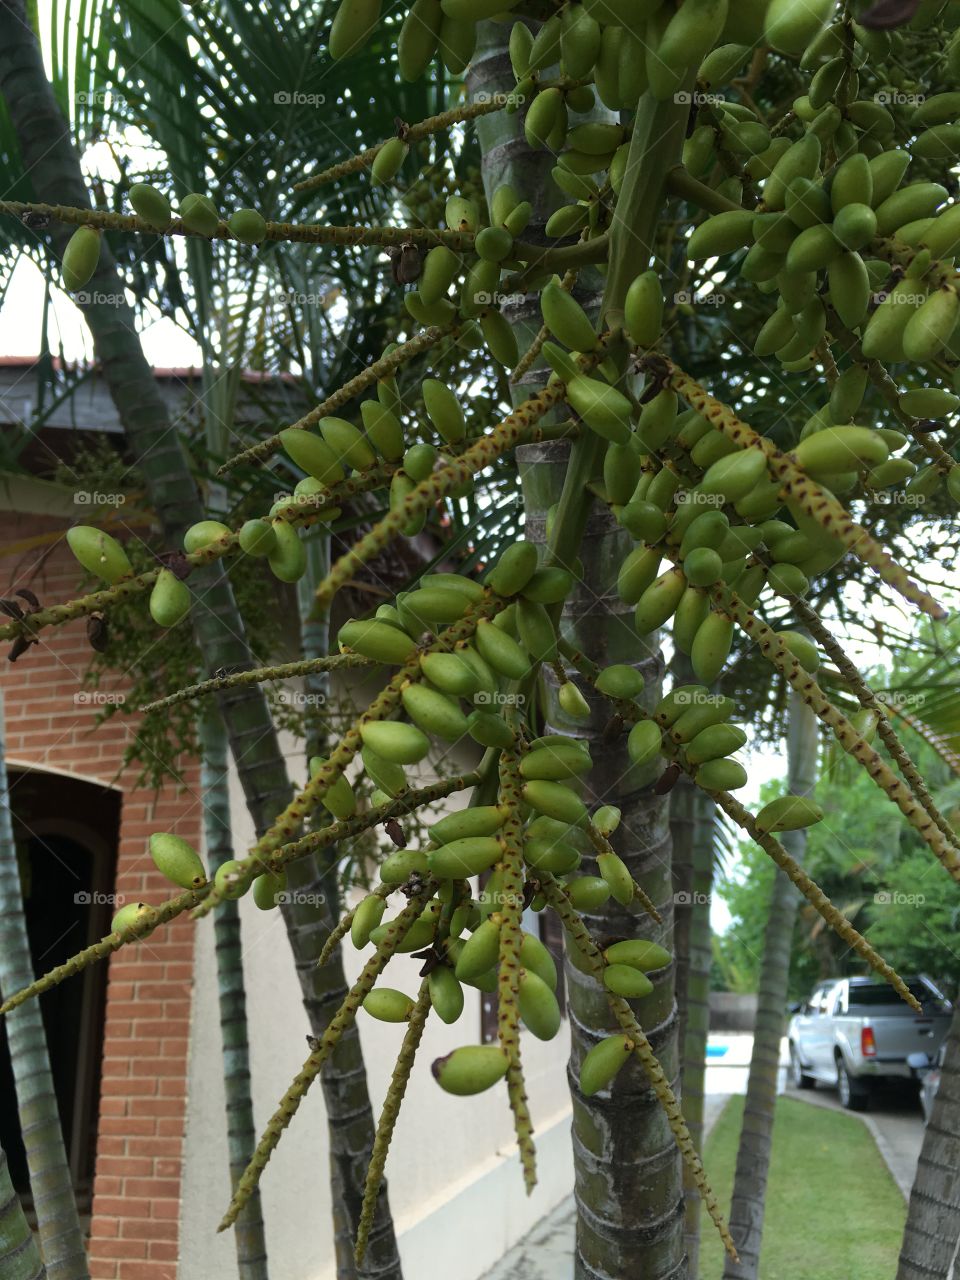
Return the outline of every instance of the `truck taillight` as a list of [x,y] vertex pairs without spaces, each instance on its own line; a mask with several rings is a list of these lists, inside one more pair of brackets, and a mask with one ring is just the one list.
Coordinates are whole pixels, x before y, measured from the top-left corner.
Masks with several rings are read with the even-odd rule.
[[861,1052],[863,1057],[871,1057],[876,1056],[877,1050],[873,1028],[869,1026],[864,1026],[861,1031]]

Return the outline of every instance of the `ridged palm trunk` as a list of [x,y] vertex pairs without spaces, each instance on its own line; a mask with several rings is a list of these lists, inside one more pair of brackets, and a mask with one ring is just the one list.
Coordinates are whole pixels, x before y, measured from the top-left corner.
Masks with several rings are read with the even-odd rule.
[[[204,516],[183,445],[170,420],[137,336],[134,313],[127,306],[101,305],[94,300],[82,306],[109,391],[146,482],[151,506],[162,525],[168,546],[178,546],[183,529]],[[0,0],[0,91],[8,107],[26,171],[39,201],[88,207],[89,199],[76,153],[46,77],[36,39],[26,19],[23,0]],[[257,832],[262,833],[290,798],[290,782],[265,697],[256,685],[224,691],[217,700],[248,809]],[[254,666],[229,580],[219,564],[193,574],[189,582],[197,601],[190,617],[207,672]],[[321,1034],[329,1017],[329,999],[318,999],[314,986],[317,956],[335,920],[323,903],[312,913],[285,911],[284,916],[313,1035]],[[98,268],[88,287],[88,296],[123,296],[123,285],[108,245],[104,243]],[[399,1258],[387,1246],[393,1230],[379,1232],[375,1275],[399,1276]],[[354,1115],[327,1113],[333,1145],[345,1131],[353,1135]],[[54,223],[49,230],[54,248],[61,255],[71,230]],[[357,1228],[360,1199],[344,1204],[352,1234]],[[386,1197],[381,1195],[381,1223],[389,1216]],[[353,1071],[363,1073],[362,1062],[355,1062]]]
[[[701,1155],[704,1115],[705,1054],[709,1027],[709,982],[712,957],[711,944],[710,902],[713,880],[713,831],[716,810],[712,801],[684,775],[671,793],[670,820],[673,854],[673,880],[675,892],[674,949],[676,960],[676,992],[681,1050],[682,1111],[695,1146]],[[685,1241],[690,1277],[698,1276],[701,1205],[700,1193],[684,1165]],[[674,663],[674,675],[678,682],[688,677]]]
[[[606,1280],[610,1277],[678,1278],[684,1275],[682,1182],[677,1148],[664,1116],[642,1073],[630,1066],[619,1074],[611,1091],[586,1099],[578,1091],[579,1062],[591,1046],[615,1027],[603,991],[568,962],[566,977],[573,1046],[569,1074],[574,1109],[573,1139],[578,1215],[575,1272],[577,1280]],[[600,443],[587,432],[572,448],[563,441],[519,448],[527,538],[544,543],[547,510],[565,496],[561,559],[583,561],[582,583],[563,606],[561,633],[595,663],[633,662],[644,673],[650,702],[658,697],[663,667],[656,644],[637,639],[630,610],[619,602],[615,589],[617,570],[633,544],[602,504],[589,503],[583,486],[597,475],[602,457]],[[568,721],[558,707],[553,673],[547,669],[546,719],[549,727],[575,733],[589,742],[595,765],[588,784],[592,799],[619,805],[624,815],[614,845],[663,915],[662,926],[613,904],[587,920],[595,936],[646,936],[671,946],[673,897],[667,800],[654,794],[655,774],[625,771],[625,738],[608,738],[609,706],[585,689],[593,711],[588,723]],[[620,229],[614,229],[612,256],[603,297],[609,315],[620,310],[629,280],[648,265],[654,229],[663,206],[663,176],[679,159],[685,109],[674,104],[643,103],[637,144],[650,187],[641,186],[639,157],[623,188]],[[534,205],[534,219],[524,238],[542,236],[546,217],[544,173],[556,162],[550,153],[530,153],[523,138],[521,115],[498,113],[478,122],[487,197],[503,181]],[[654,994],[635,1006],[670,1080],[677,1083],[678,1043],[672,967],[657,975]],[[509,92],[514,82],[506,52],[508,26],[485,24],[467,85],[471,94]],[[536,299],[510,300],[504,309],[524,349],[542,324]],[[544,381],[543,369],[534,369],[514,391],[522,399]],[[594,277],[594,311],[599,303],[599,281]],[[578,289],[577,295],[589,310],[592,300]],[[579,484],[566,477],[575,470]],[[596,871],[589,858],[584,870]]]
[[[214,915],[214,928],[229,1162],[231,1186],[235,1186],[255,1148],[257,1135],[254,1127],[239,904],[225,899]],[[204,812],[204,831],[208,873],[212,876],[218,867],[233,856],[228,779],[228,741],[216,709],[211,707],[201,721],[202,762],[201,784]],[[268,1280],[268,1267],[259,1188],[255,1190],[237,1220],[234,1230],[239,1280]]]
[[0,1275],[6,1280],[45,1280],[47,1273],[40,1256],[38,1247],[11,1181],[6,1153],[0,1147]]
[[[740,1255],[739,1263],[726,1258],[724,1280],[757,1280],[774,1120],[781,1040],[783,1035],[793,933],[799,900],[796,890],[782,871],[776,870],[765,932],[753,1046],[731,1205],[730,1230]],[[816,785],[818,760],[817,719],[796,693],[791,693],[788,715],[788,789],[791,794],[809,795]],[[783,832],[782,844],[797,862],[802,862],[806,845],[805,831]]]
[[927,1125],[911,1193],[896,1280],[947,1280],[955,1276],[960,1254],[960,1164],[956,1155],[960,1149],[960,1008],[959,1004],[953,1014],[940,1080],[930,1119]]
[[[80,1222],[62,1134],[40,1004],[36,1000],[26,1002],[6,1016],[5,1024],[17,1100],[17,1104],[42,1252],[50,1280],[86,1280],[89,1274]],[[0,711],[0,994],[7,995],[31,984],[34,976],[26,925],[3,751],[3,725]],[[0,1242],[5,1232],[4,1208],[9,1208],[11,1240],[18,1230],[16,1220],[23,1213],[10,1185],[6,1162],[3,1156],[3,1177],[7,1190],[0,1188]],[[0,1274],[5,1280],[9,1273],[4,1269],[3,1248],[0,1243]],[[35,1271],[25,1270],[23,1275],[34,1275]],[[10,1195],[16,1203],[7,1206]]]

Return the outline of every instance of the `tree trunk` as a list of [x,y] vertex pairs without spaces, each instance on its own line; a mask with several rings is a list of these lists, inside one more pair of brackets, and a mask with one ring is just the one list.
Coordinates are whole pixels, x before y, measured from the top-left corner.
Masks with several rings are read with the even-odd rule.
[[[214,927],[226,1110],[229,1167],[232,1188],[244,1170],[256,1146],[252,1099],[239,904],[226,898],[214,914]],[[208,873],[212,876],[218,867],[233,856],[228,783],[228,743],[217,709],[211,707],[201,720],[202,760],[201,785]],[[234,1231],[240,1280],[268,1280],[268,1267],[260,1195],[257,1187],[239,1216]]]
[[[774,1119],[780,1054],[794,926],[799,902],[798,894],[784,873],[778,869],[775,876],[765,934],[755,1031],[731,1205],[730,1230],[740,1255],[739,1264],[727,1257],[723,1280],[757,1280]],[[788,791],[792,794],[811,795],[816,783],[818,758],[817,719],[794,691],[790,694],[788,732]],[[782,833],[782,844],[797,862],[802,863],[806,845],[806,833],[802,830]]]
[[[26,1002],[8,1014],[5,1021],[19,1115],[43,1257],[51,1280],[86,1280],[89,1275],[84,1244],[60,1122],[40,1004],[35,1000]],[[0,993],[9,994],[30,985],[34,975],[26,926],[4,758],[2,716],[0,712]],[[0,1203],[5,1207],[12,1190],[4,1156],[3,1174],[8,1190],[0,1189]],[[9,1213],[22,1216],[16,1197]],[[4,1235],[4,1213],[0,1209],[0,1241]],[[0,1276],[7,1277],[0,1255]],[[11,1229],[17,1231],[14,1217]]]
[[0,1147],[0,1274],[6,1280],[45,1280],[47,1273],[40,1256],[39,1250],[11,1181],[5,1152]]
[[960,1256],[960,1169],[956,1156],[960,1146],[960,1008],[955,1008],[948,1037],[945,1058],[930,1120],[927,1124],[911,1194],[896,1280],[954,1280]]
[[[108,245],[104,242],[98,268],[89,285],[82,311],[92,334],[104,377],[148,487],[150,503],[161,523],[168,546],[178,545],[183,529],[204,517],[182,441],[172,426],[138,338],[132,309],[97,302],[97,296],[123,295],[123,285]],[[89,207],[89,199],[68,129],[54,99],[22,0],[0,0],[0,92],[7,103],[25,167],[39,201]],[[217,699],[246,801],[257,833],[262,833],[290,798],[290,782],[263,692],[257,685],[224,690]],[[208,671],[254,666],[230,584],[221,565],[215,564],[190,576],[195,601],[190,620]],[[316,958],[336,919],[322,900],[310,912],[283,910],[312,1033],[320,1036],[330,1015],[330,996],[319,997],[315,988]],[[400,1266],[388,1221],[386,1194],[381,1192],[382,1229],[368,1252],[377,1276],[400,1276]],[[370,1149],[361,1152],[353,1114],[328,1114],[332,1147],[342,1142],[341,1132],[351,1133],[355,1164],[366,1164]],[[53,223],[50,234],[56,253],[61,256],[71,230]],[[360,1198],[345,1205],[352,1235],[358,1226]],[[352,1072],[364,1074],[358,1044]]]

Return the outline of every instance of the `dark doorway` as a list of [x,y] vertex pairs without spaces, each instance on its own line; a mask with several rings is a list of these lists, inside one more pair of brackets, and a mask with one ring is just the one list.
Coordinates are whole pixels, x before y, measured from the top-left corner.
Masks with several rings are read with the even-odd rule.
[[[10,769],[10,797],[34,974],[47,972],[110,931],[121,799],[118,791],[64,776]],[[89,1209],[94,1169],[107,968],[99,962],[43,994],[40,1001],[65,1144],[81,1211]],[[29,1184],[5,1032],[0,1024],[0,1140],[8,1156],[13,1183],[29,1208]]]

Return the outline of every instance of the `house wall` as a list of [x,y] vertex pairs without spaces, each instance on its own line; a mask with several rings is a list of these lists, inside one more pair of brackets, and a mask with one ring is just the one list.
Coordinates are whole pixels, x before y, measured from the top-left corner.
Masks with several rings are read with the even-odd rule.
[[[183,917],[138,945],[124,948],[110,959],[90,1248],[91,1280],[176,1280],[194,927]],[[41,641],[13,664],[0,662],[0,684],[4,699],[8,767],[59,773],[121,790],[122,799],[115,888],[118,899],[159,902],[170,896],[170,885],[155,870],[145,850],[149,833],[173,829],[194,843],[200,840],[201,812],[197,761],[184,760],[179,788],[171,786],[159,793],[135,789],[133,771],[122,769],[122,756],[134,724],[122,715],[95,727],[98,706],[81,687],[90,654],[83,619],[43,632]],[[5,512],[0,514],[0,595],[11,596],[18,587],[29,587],[44,603],[63,602],[78,594],[77,565],[60,535],[67,521]],[[122,697],[123,684],[103,690]]]

